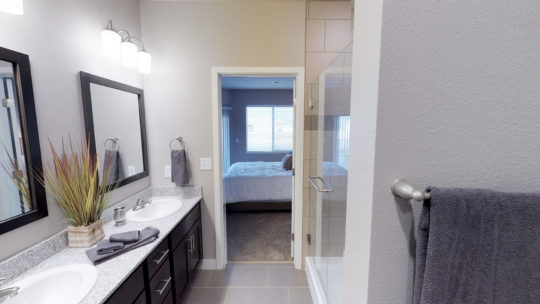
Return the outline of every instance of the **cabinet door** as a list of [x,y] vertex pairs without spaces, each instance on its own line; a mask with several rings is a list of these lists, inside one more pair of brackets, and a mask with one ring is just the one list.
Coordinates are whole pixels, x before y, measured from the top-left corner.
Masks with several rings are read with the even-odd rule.
[[196,222],[188,235],[188,239],[191,243],[187,245],[190,246],[189,255],[188,257],[189,265],[190,278],[193,278],[194,272],[198,266],[202,259],[202,239],[201,222],[200,220]]
[[186,236],[173,251],[172,258],[173,256],[173,272],[175,288],[176,296],[177,299],[181,299],[188,283],[188,251],[187,253],[189,238],[190,237]]

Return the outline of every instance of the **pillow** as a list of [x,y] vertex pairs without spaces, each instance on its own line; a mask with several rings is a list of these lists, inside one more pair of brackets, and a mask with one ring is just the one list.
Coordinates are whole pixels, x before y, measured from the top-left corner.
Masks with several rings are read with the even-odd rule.
[[282,159],[282,163],[283,169],[288,170],[292,170],[292,153],[290,152],[286,154],[285,155]]

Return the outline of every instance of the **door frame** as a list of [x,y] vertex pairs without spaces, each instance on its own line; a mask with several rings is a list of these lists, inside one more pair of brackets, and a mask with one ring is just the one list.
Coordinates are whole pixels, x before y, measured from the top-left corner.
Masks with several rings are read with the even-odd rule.
[[226,223],[223,200],[222,136],[221,85],[221,76],[264,76],[295,77],[294,90],[295,94],[293,104],[295,108],[295,115],[293,161],[293,166],[295,170],[294,181],[294,190],[292,202],[295,240],[293,248],[294,252],[293,259],[295,268],[302,269],[302,238],[303,178],[304,132],[304,92],[305,88],[304,67],[212,67],[211,71],[212,85],[212,105],[213,137],[213,155],[215,166],[213,171],[214,183],[214,216],[216,248],[216,269],[224,269],[227,263],[227,252]]

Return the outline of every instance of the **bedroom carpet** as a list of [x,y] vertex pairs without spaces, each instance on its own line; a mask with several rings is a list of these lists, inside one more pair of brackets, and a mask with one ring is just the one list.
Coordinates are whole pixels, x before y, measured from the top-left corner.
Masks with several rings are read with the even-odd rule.
[[290,256],[291,211],[269,211],[247,212],[239,212],[227,211],[227,237],[228,259],[231,261],[289,261],[293,259]]

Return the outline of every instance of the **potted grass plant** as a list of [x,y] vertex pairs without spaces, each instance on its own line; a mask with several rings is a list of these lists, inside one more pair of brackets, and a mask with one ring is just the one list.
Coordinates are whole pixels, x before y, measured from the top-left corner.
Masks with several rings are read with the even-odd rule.
[[8,165],[2,164],[3,169],[13,183],[17,188],[21,194],[22,198],[20,202],[20,206],[23,213],[32,210],[31,198],[31,194],[28,181],[28,177],[24,170],[19,162],[12,158],[8,151],[4,145],[4,151],[7,156],[9,163]]
[[90,247],[104,237],[103,224],[101,217],[110,199],[110,192],[116,185],[108,180],[108,171],[112,168],[103,168],[104,173],[100,179],[98,172],[99,156],[91,154],[88,140],[85,147],[81,142],[80,153],[75,152],[70,138],[67,152],[62,140],[62,149],[59,153],[49,140],[50,147],[52,154],[52,163],[43,165],[43,171],[37,174],[39,181],[53,197],[59,207],[66,217],[67,222],[68,242],[70,247]]

